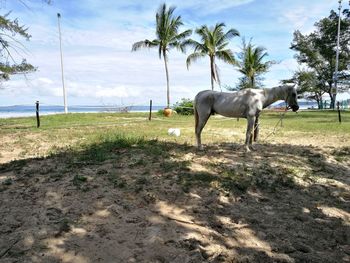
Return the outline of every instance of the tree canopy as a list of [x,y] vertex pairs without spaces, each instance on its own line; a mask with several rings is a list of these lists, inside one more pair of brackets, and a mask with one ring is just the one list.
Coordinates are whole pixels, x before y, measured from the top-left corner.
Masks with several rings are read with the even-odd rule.
[[214,90],[214,81],[218,82],[220,85],[220,81],[218,72],[218,68],[215,62],[216,58],[225,62],[229,64],[235,64],[235,60],[233,52],[228,48],[229,40],[236,36],[239,36],[239,33],[236,29],[232,28],[225,32],[224,33],[225,23],[218,23],[213,27],[209,28],[208,26],[204,25],[194,31],[197,33],[201,40],[200,42],[192,39],[187,40],[185,44],[194,47],[194,52],[187,57],[186,63],[188,69],[191,63],[196,61],[200,58],[207,56],[209,56],[210,61],[211,83],[212,90]]
[[[320,93],[324,92],[328,93],[331,99],[331,107],[334,107],[334,96],[332,92],[332,88],[334,84],[334,76],[336,60],[337,32],[339,15],[336,12],[332,10],[329,16],[315,23],[315,30],[309,34],[303,34],[298,30],[294,32],[294,37],[291,45],[291,49],[297,52],[295,57],[300,64],[306,67],[306,69],[311,70],[317,79],[317,85],[312,89],[318,89]],[[343,13],[344,17],[342,19],[341,17],[340,30],[339,65],[339,72],[344,71],[347,67],[350,60],[350,14],[346,9]],[[339,90],[349,89],[347,85],[340,85]]]
[[29,34],[27,28],[22,25],[20,25],[18,19],[9,19],[10,13],[4,15],[0,15],[0,81],[8,80],[11,75],[22,74],[30,72],[35,70],[34,66],[26,62],[26,61],[23,57],[19,63],[14,57],[13,54],[14,52],[18,58],[23,53],[24,47],[18,39],[18,37],[24,38],[25,40],[29,40],[31,36]]
[[276,62],[266,60],[268,54],[265,48],[260,46],[254,46],[250,40],[247,44],[243,38],[243,43],[242,50],[239,54],[237,64],[238,68],[237,70],[244,75],[240,78],[238,86],[239,89],[252,88],[261,88],[262,86],[261,80],[262,80],[261,76],[268,71],[271,65]]

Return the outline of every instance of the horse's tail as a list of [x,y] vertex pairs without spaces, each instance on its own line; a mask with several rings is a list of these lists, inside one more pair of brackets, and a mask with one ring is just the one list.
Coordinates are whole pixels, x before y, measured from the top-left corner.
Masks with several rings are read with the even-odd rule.
[[194,101],[193,106],[194,110],[195,124],[195,132],[197,131],[198,121],[199,121],[199,117],[196,107],[196,101]]

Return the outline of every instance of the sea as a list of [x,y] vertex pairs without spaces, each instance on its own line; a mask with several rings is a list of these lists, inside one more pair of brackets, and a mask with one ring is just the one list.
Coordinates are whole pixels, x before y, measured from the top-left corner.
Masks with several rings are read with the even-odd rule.
[[[96,113],[111,112],[109,113],[118,112],[149,112],[149,106],[68,106],[68,113]],[[0,118],[24,117],[35,116],[36,114],[36,109],[35,105],[16,105],[12,106],[0,106]],[[48,105],[43,105],[39,107],[40,116],[41,115],[60,114],[64,113],[64,106]],[[153,106],[151,111],[155,112],[161,109],[165,109],[165,106]]]
[[[149,106],[68,106],[68,113],[96,113],[111,112],[109,113],[118,112],[149,112]],[[35,105],[15,105],[13,106],[0,106],[0,118],[24,117],[35,116],[36,112]],[[40,115],[60,114],[64,113],[64,107],[56,105],[41,105],[39,108]],[[317,109],[317,103],[310,101],[299,101],[300,109]],[[273,104],[270,108],[281,107],[285,106],[285,103],[280,101]],[[152,112],[155,112],[161,109],[165,109],[165,106],[152,106]]]

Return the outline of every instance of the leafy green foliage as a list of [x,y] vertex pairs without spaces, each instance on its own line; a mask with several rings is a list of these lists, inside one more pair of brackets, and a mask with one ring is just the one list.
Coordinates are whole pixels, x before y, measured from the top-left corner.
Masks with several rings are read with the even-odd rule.
[[174,109],[178,114],[183,115],[193,115],[194,111],[193,110],[193,100],[184,98],[180,100],[182,101],[177,102],[174,106]]
[[[315,31],[307,35],[304,35],[298,30],[294,32],[294,38],[290,48],[298,53],[295,56],[299,63],[306,66],[313,71],[317,78],[318,82],[316,87],[319,91],[328,93],[332,101],[332,108],[334,105],[334,97],[332,93],[332,87],[334,83],[334,76],[336,60],[337,31],[339,15],[332,10],[329,16],[315,23]],[[344,13],[345,17],[341,19],[340,28],[339,71],[345,70],[348,62],[350,59],[350,46],[348,45],[350,38],[350,13],[345,11]],[[350,87],[339,85],[339,90],[347,89]]]
[[215,62],[216,57],[217,58],[222,61],[232,65],[236,62],[232,50],[227,48],[229,42],[234,36],[239,36],[239,32],[236,29],[232,28],[225,32],[224,33],[225,23],[217,23],[214,27],[208,28],[208,26],[204,25],[199,28],[195,31],[200,38],[200,42],[190,39],[184,42],[184,46],[191,46],[195,51],[187,57],[186,63],[188,69],[191,64],[199,59],[204,57],[209,56],[210,61],[211,79],[211,85],[213,91],[214,89],[214,81],[216,81],[220,86],[220,82],[218,68]]
[[25,59],[23,58],[21,63],[17,63],[13,57],[12,52],[19,54],[23,49],[23,45],[16,39],[16,36],[29,40],[31,36],[28,34],[27,29],[19,24],[18,19],[13,20],[9,18],[10,13],[0,16],[0,81],[9,80],[11,75],[19,74],[23,74],[34,71],[35,69],[31,64],[27,63]]
[[132,147],[134,145],[141,145],[146,142],[144,142],[143,138],[132,137],[128,137],[124,135],[120,134],[109,134],[105,135],[101,135],[96,138],[92,144],[88,146],[89,151],[82,151],[80,158],[82,161],[86,161],[98,163],[107,160],[110,156],[115,154],[114,152],[119,149],[123,149]]
[[270,66],[276,62],[272,61],[266,61],[266,57],[268,56],[266,49],[260,46],[254,46],[250,40],[247,44],[243,38],[243,43],[242,50],[238,57],[239,59],[237,63],[238,71],[244,75],[240,78],[238,86],[239,89],[254,88],[258,88],[262,87],[261,79],[261,75],[265,73],[269,70]]

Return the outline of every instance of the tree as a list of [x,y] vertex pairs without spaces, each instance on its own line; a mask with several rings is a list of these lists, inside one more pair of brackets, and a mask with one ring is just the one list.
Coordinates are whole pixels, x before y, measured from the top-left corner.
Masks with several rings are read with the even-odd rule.
[[170,7],[169,10],[164,2],[159,8],[156,14],[156,39],[152,40],[148,40],[148,39],[134,43],[132,46],[132,51],[140,50],[138,49],[143,48],[156,48],[157,46],[160,60],[163,56],[164,62],[166,75],[167,89],[167,107],[170,108],[170,92],[169,85],[168,60],[168,53],[170,49],[175,48],[185,53],[185,47],[183,43],[186,38],[192,34],[192,30],[186,30],[180,33],[179,32],[179,27],[183,25],[182,21],[181,16],[174,16],[175,7]]
[[185,44],[194,48],[194,52],[187,57],[186,63],[188,69],[191,63],[196,61],[200,58],[207,56],[209,56],[210,61],[211,83],[212,90],[214,90],[214,81],[220,84],[219,76],[218,72],[218,68],[215,62],[216,58],[234,66],[235,62],[234,56],[232,50],[228,49],[229,40],[236,36],[239,36],[239,32],[235,29],[231,28],[225,34],[224,30],[225,24],[223,23],[218,23],[213,27],[209,28],[205,25],[199,28],[195,31],[199,36],[202,42],[198,42],[192,39],[187,40]]
[[9,18],[10,13],[5,14],[7,15],[0,16],[0,81],[4,81],[9,80],[10,76],[12,75],[29,73],[35,70],[34,66],[26,62],[26,61],[23,57],[21,63],[16,62],[16,60],[11,53],[15,52],[19,56],[24,47],[17,39],[17,36],[21,37],[27,40],[29,40],[31,36],[27,33],[28,29],[23,26],[19,25],[18,19],[13,20]]
[[266,49],[260,46],[255,47],[249,40],[248,45],[243,38],[243,44],[241,53],[239,55],[239,59],[237,63],[238,71],[243,75],[240,79],[240,81],[238,85],[239,89],[252,88],[259,88],[262,86],[261,81],[261,75],[265,73],[269,70],[270,66],[276,62],[272,61],[266,61],[266,57],[268,56]]
[[[300,32],[298,30],[294,32],[294,38],[290,48],[298,53],[295,56],[299,63],[306,66],[315,73],[318,80],[318,88],[327,92],[331,99],[331,107],[334,108],[335,104],[335,99],[332,90],[334,82],[334,77],[336,58],[337,32],[338,22],[339,17],[337,13],[332,10],[329,16],[315,23],[315,31],[307,35],[304,35]],[[350,59],[350,48],[349,44],[350,38],[350,13],[346,10],[342,13],[346,16],[341,19],[340,28],[339,68],[339,72],[345,70],[348,62]],[[340,91],[347,86],[339,86]]]
[[174,104],[174,109],[178,114],[183,115],[193,115],[194,113],[193,104],[193,100],[184,98],[182,98],[181,101],[176,102],[175,106]]

